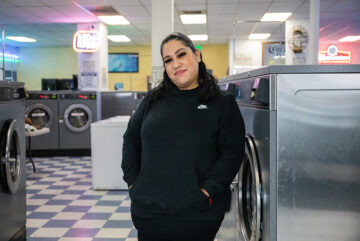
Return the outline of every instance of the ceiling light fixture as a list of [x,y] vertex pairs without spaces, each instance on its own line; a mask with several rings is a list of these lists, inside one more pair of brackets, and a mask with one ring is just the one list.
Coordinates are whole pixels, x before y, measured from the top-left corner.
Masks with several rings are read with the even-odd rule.
[[271,34],[269,33],[262,33],[260,34],[250,34],[248,37],[248,39],[253,40],[263,40],[269,38]]
[[347,36],[345,37],[344,37],[338,40],[340,42],[354,42],[360,40],[360,36]]
[[107,38],[112,41],[115,42],[131,42],[131,39],[124,35],[108,35]]
[[98,16],[99,19],[106,24],[111,25],[129,25],[130,23],[126,18],[121,15],[114,15],[112,16]]
[[37,42],[37,40],[35,39],[30,38],[21,36],[7,36],[6,38],[14,41],[21,42]]
[[263,17],[262,17],[260,21],[266,22],[267,21],[278,21],[282,22],[289,18],[292,14],[291,12],[281,12],[277,13],[265,13]]
[[188,35],[189,38],[193,41],[204,41],[208,40],[208,35],[204,34],[206,35]]
[[180,15],[181,20],[183,24],[205,24],[207,21],[206,14],[182,14],[184,15]]

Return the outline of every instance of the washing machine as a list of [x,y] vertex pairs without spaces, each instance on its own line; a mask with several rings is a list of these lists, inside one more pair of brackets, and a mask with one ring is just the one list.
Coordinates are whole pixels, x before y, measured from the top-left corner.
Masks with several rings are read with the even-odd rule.
[[96,122],[98,120],[97,113],[97,92],[73,91],[66,91],[64,92],[59,92],[59,150],[84,149],[90,149],[91,147],[90,127],[92,122]]
[[235,84],[237,88],[237,102],[244,119],[246,131],[245,158],[238,174],[238,182],[234,186],[237,190],[233,192],[237,200],[235,215],[235,240],[256,241],[304,241],[333,241],[338,240],[347,241],[358,240],[360,233],[360,153],[360,65],[325,66],[272,66],[228,77],[227,81]]
[[27,91],[27,96],[25,104],[26,107],[25,112],[25,116],[30,118],[33,123],[38,126],[46,128],[49,128],[50,132],[48,134],[39,136],[31,139],[31,146],[32,150],[57,150],[59,147],[59,134],[58,111],[58,96],[57,92],[41,91]]
[[23,83],[0,81],[0,168],[0,241],[17,240],[26,240],[26,199],[25,166],[25,130],[24,125],[25,92]]

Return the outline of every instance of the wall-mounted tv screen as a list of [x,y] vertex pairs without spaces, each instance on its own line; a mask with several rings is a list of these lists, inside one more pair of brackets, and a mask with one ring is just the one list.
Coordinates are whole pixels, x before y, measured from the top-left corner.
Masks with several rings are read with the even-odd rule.
[[110,73],[134,73],[139,71],[138,58],[138,53],[109,53],[108,56],[108,64],[109,68],[108,69]]

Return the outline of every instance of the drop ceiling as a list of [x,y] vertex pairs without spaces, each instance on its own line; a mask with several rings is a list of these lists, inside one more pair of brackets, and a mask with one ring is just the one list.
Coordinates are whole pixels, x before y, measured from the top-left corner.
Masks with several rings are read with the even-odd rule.
[[[5,32],[7,36],[24,36],[36,39],[37,43],[17,43],[6,40],[8,45],[19,46],[38,47],[71,46],[73,35],[76,30],[76,23],[99,21],[97,17],[81,8],[112,7],[129,20],[131,24],[120,26],[108,26],[109,34],[122,34],[128,36],[132,41],[128,43],[114,43],[109,40],[109,46],[120,45],[151,45],[151,0],[76,0],[80,7],[71,0],[0,0],[0,24],[5,25]],[[258,21],[265,12],[294,12],[289,20],[309,19],[309,0],[174,0],[175,5],[174,18],[174,30],[188,34],[208,34],[208,40],[200,44],[227,44],[230,38],[247,39],[250,33],[271,33],[269,40],[284,40],[285,23],[267,23]],[[335,41],[340,38],[349,35],[360,35],[360,0],[321,0],[320,7],[320,39],[326,41]],[[180,20],[179,13],[183,11],[195,11],[206,11],[208,18],[207,24],[198,25],[183,25]]]

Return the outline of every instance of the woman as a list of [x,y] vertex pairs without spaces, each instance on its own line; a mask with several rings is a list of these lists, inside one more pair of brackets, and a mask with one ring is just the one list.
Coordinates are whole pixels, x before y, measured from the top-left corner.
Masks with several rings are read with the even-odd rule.
[[166,240],[197,241],[213,240],[219,228],[230,202],[231,195],[229,186],[238,171],[244,155],[244,125],[242,117],[233,96],[221,92],[214,77],[208,73],[199,50],[195,48],[191,40],[181,33],[173,33],[166,37],[161,43],[161,53],[165,69],[163,81],[155,88],[149,91],[135,112],[130,121],[124,137],[122,166],[124,173],[124,179],[129,186],[129,193],[131,200],[131,212],[133,222],[138,231],[138,241]]

